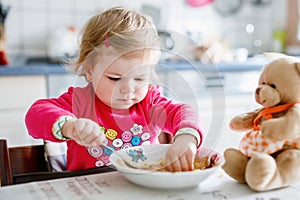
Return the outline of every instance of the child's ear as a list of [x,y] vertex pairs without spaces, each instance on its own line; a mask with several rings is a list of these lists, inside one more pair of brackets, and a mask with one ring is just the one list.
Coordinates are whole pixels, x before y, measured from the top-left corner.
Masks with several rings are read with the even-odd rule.
[[92,70],[90,67],[86,72],[85,74],[86,78],[87,81],[90,82],[92,81]]
[[298,62],[295,63],[296,70],[299,76],[300,76],[300,63]]

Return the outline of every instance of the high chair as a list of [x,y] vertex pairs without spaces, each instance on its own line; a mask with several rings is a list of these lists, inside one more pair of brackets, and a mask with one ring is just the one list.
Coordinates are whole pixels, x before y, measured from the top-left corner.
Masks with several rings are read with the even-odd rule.
[[31,182],[36,181],[48,180],[52,179],[70,177],[84,175],[114,171],[116,170],[112,167],[108,167],[108,166],[84,170],[72,171],[57,171],[59,170],[53,171],[53,170],[46,158],[50,158],[45,156],[45,145],[20,146],[16,147],[8,147],[6,139],[0,139],[0,175],[1,179],[0,186]]

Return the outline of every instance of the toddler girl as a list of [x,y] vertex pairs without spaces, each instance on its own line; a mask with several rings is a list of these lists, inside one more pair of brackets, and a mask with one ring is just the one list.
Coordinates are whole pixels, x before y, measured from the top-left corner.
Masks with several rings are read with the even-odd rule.
[[155,64],[159,61],[159,38],[152,22],[144,16],[132,10],[123,8],[112,8],[100,14],[93,16],[84,27],[81,40],[79,57],[74,64],[74,72],[85,77],[88,83],[85,87],[70,87],[68,91],[57,98],[38,100],[30,107],[26,115],[26,125],[31,136],[55,142],[67,142],[68,149],[67,154],[67,170],[78,170],[109,165],[109,156],[112,152],[101,144],[105,143],[117,150],[134,146],[158,143],[158,137],[161,131],[170,133],[173,137],[173,143],[167,153],[166,160],[168,164],[167,169],[171,171],[186,171],[193,170],[193,162],[197,148],[202,143],[202,136],[197,115],[190,106],[177,103],[163,96],[158,86],[151,83]]

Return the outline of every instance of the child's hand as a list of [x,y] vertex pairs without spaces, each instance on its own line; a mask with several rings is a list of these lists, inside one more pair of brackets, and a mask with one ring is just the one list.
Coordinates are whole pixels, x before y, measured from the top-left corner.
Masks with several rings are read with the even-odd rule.
[[104,134],[99,127],[99,125],[95,122],[89,119],[84,118],[81,118],[77,119],[73,119],[69,120],[63,125],[62,129],[62,133],[64,136],[74,140],[75,141],[79,144],[85,146],[96,146],[102,144],[105,138]]
[[172,172],[183,171],[192,171],[194,168],[194,161],[196,153],[197,146],[196,143],[196,139],[194,136],[187,134],[184,134],[177,136],[174,142],[171,146],[166,155],[166,161],[167,165],[166,168],[167,170]]

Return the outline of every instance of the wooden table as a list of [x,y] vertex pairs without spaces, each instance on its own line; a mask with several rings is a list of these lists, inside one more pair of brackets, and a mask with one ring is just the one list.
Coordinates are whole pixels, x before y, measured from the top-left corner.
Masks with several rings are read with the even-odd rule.
[[136,185],[128,181],[118,172],[113,172],[68,178],[58,179],[47,181],[35,182],[10,186],[7,186],[0,188],[0,199],[7,200],[12,199],[16,200],[17,199],[27,200],[31,199],[38,200],[44,200],[51,199],[60,200],[64,199],[69,200],[85,199],[90,200],[108,199],[117,200],[137,199],[144,200],[151,200],[155,199],[162,200],[188,200],[192,199],[196,200],[201,199],[207,200],[211,199],[215,200],[224,199],[249,200],[283,200],[300,199],[300,182],[287,188],[266,192],[255,192],[249,189],[246,185],[237,183],[226,175],[222,170],[221,170],[202,183],[197,187],[179,190],[161,190],[146,188]]

